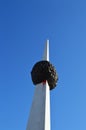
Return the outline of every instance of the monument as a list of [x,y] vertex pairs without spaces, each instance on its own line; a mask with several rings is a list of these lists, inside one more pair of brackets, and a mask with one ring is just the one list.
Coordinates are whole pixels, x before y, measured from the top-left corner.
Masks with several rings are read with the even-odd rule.
[[42,60],[37,62],[33,67],[31,72],[31,76],[33,83],[35,86],[35,91],[32,104],[30,114],[28,121],[26,130],[50,130],[50,90],[54,89],[56,86],[58,79],[58,75],[57,75],[55,67],[50,63],[49,58],[49,40],[47,40],[46,45],[44,52],[44,55]]

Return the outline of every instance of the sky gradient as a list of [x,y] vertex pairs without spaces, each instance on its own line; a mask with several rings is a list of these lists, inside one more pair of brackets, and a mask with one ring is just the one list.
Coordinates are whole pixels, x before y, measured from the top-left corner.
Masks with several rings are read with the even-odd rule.
[[58,85],[51,93],[51,130],[86,130],[86,1],[84,0],[40,0],[14,0],[16,1],[8,0],[1,0],[0,3],[0,130],[25,130],[26,128],[28,118],[34,93],[35,87],[32,82],[30,73],[33,66],[36,62],[42,59],[46,39],[49,39],[50,43],[50,60],[57,70],[59,77]]

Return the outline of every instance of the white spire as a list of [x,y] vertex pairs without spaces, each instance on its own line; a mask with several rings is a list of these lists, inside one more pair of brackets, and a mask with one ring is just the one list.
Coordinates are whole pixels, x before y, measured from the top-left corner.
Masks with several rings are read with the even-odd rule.
[[[47,82],[47,80],[45,83],[41,83],[36,85],[35,87],[35,91],[34,95],[31,109],[28,122],[26,130],[50,130],[50,93],[49,86]],[[46,45],[44,52],[43,60],[45,60],[49,61],[49,40],[47,40]]]
[[46,43],[44,52],[43,59],[44,60],[50,61],[49,60],[49,40],[47,40]]

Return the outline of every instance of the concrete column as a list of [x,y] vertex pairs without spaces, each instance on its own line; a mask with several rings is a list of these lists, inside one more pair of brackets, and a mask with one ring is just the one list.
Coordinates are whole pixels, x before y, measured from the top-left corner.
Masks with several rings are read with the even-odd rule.
[[[34,95],[32,105],[30,114],[26,130],[50,130],[50,92],[49,87],[47,81],[42,83],[41,83],[37,85],[36,86]],[[43,60],[45,60],[49,61],[49,40],[47,40],[46,46],[44,52]]]
[[50,94],[48,83],[47,85],[47,81],[45,84],[43,83],[36,85],[35,92],[32,105],[30,114],[28,122],[27,129],[25,130],[50,130],[50,96],[49,92]]

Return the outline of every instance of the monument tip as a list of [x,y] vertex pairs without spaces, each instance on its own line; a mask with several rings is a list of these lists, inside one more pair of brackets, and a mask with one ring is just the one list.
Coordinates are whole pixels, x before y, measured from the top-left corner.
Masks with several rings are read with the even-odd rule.
[[45,82],[47,79],[50,89],[51,90],[56,87],[57,83],[58,77],[55,67],[49,62],[49,40],[47,40],[45,47],[43,59],[42,60],[37,62],[33,67],[31,73],[32,80],[34,85],[36,85],[40,83],[45,83]]
[[43,60],[49,61],[49,40],[47,40],[45,46],[43,57]]

